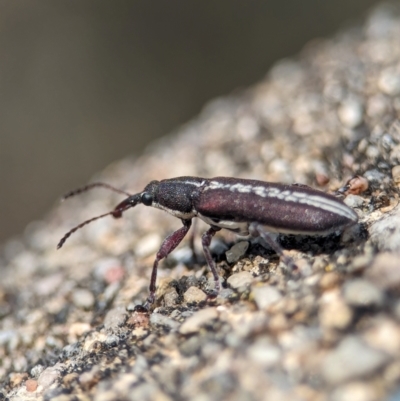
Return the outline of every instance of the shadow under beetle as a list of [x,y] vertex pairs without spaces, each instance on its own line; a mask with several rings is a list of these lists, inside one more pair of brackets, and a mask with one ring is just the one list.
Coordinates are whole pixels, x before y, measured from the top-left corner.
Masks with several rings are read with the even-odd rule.
[[183,227],[175,231],[164,240],[156,256],[153,267],[149,289],[150,293],[147,302],[151,304],[155,299],[157,270],[159,262],[176,248],[190,229],[193,217],[198,217],[211,226],[202,236],[202,244],[205,257],[215,281],[215,293],[219,292],[220,284],[216,267],[211,255],[209,246],[215,233],[223,228],[241,235],[261,236],[281,258],[284,263],[295,269],[293,260],[284,254],[282,249],[267,232],[290,234],[322,235],[341,230],[358,222],[357,213],[336,197],[304,185],[290,185],[266,182],[256,180],[219,177],[208,179],[188,176],[149,182],[142,192],[133,195],[103,183],[94,183],[66,194],[64,199],[96,187],[103,187],[128,196],[111,211],[83,222],[68,232],[59,242],[57,248],[61,248],[70,235],[82,227],[109,214],[119,219],[126,210],[139,204],[151,206],[165,211],[182,220]]

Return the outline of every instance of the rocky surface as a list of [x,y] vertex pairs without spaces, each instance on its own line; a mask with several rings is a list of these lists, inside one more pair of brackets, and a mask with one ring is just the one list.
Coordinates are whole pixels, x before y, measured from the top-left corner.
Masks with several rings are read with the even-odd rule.
[[[156,304],[150,313],[136,306],[146,299],[152,262],[164,236],[181,226],[179,221],[163,212],[141,206],[124,214],[124,219],[104,218],[75,233],[59,252],[55,244],[71,226],[114,207],[123,197],[101,189],[77,196],[56,207],[43,221],[30,224],[22,238],[8,242],[2,249],[0,263],[0,399],[19,400],[196,400],[251,400],[362,401],[397,400],[400,396],[400,207],[398,203],[400,168],[400,10],[383,6],[372,13],[363,25],[343,32],[333,39],[311,43],[298,58],[278,63],[263,81],[238,97],[221,98],[208,105],[199,118],[152,147],[140,159],[118,161],[95,178],[136,193],[152,180],[184,175],[211,177],[222,175],[312,185],[326,191],[337,191],[351,176],[360,176],[348,184],[346,202],[357,211],[361,223],[349,232],[325,238],[278,236],[278,241],[295,260],[300,272],[293,276],[274,254],[254,239],[237,239],[231,234],[222,231],[213,242],[212,249],[224,287],[214,301],[205,296],[213,284],[200,251],[199,235],[195,235],[196,261],[192,257],[187,240],[160,266]],[[206,228],[201,223],[196,228],[197,234]]]

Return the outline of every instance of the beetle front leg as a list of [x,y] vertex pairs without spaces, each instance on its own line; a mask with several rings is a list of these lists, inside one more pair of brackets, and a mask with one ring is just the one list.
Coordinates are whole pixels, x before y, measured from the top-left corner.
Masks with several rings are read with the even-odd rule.
[[152,304],[155,300],[156,284],[157,272],[158,264],[162,259],[166,257],[178,246],[185,236],[189,230],[191,226],[192,220],[182,220],[183,226],[179,229],[168,236],[163,242],[156,256],[153,266],[150,283],[149,289],[150,293],[146,303]]
[[299,269],[291,257],[284,254],[284,250],[264,229],[261,224],[254,222],[249,225],[249,233],[254,237],[261,236],[275,252],[279,255],[282,262],[288,266],[291,271],[295,271],[295,270]]
[[211,226],[202,236],[202,242],[203,250],[206,260],[211,271],[213,275],[215,284],[214,292],[218,294],[218,293],[220,289],[220,285],[218,273],[215,264],[214,260],[212,258],[209,246],[210,246],[211,242],[212,239],[216,232],[220,230],[221,228]]

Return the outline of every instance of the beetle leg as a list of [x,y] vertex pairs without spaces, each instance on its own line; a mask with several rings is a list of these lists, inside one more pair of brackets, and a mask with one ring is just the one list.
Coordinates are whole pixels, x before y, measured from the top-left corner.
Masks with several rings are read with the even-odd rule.
[[195,237],[197,225],[197,219],[194,219],[192,226],[192,230],[189,237],[189,246],[191,250],[192,254],[192,259],[195,264],[196,262],[197,264],[198,260],[196,253],[195,246],[194,240],[195,242]]
[[284,250],[264,229],[261,224],[257,223],[258,222],[254,222],[249,225],[249,233],[254,237],[261,236],[268,244],[280,257],[283,263],[287,265],[292,272],[298,269],[298,267],[290,256],[284,254]]
[[205,257],[209,267],[213,275],[215,284],[214,293],[218,293],[220,289],[220,285],[218,273],[215,264],[214,260],[212,258],[209,246],[210,246],[211,242],[212,239],[216,232],[220,230],[221,228],[211,226],[202,236],[202,244]]
[[156,283],[158,263],[164,258],[168,256],[180,243],[183,239],[189,230],[191,226],[191,220],[182,220],[183,226],[179,229],[168,236],[163,242],[156,256],[153,266],[149,288],[150,292],[149,296],[145,305],[148,303],[151,304],[155,302]]

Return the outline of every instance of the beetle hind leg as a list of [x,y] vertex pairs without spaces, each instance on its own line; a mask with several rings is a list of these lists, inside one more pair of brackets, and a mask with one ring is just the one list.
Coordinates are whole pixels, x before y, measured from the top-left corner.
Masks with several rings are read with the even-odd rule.
[[285,254],[283,248],[270,236],[268,232],[265,231],[261,224],[254,222],[249,225],[249,232],[254,238],[259,236],[263,238],[267,243],[279,256],[282,262],[292,271],[297,271],[298,268],[293,259],[289,256]]

